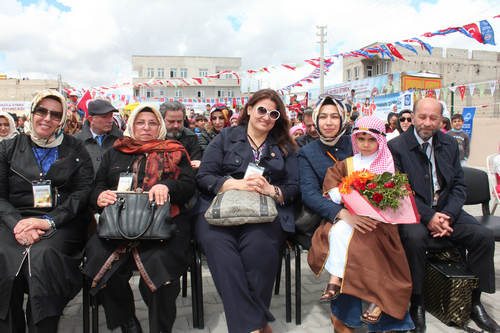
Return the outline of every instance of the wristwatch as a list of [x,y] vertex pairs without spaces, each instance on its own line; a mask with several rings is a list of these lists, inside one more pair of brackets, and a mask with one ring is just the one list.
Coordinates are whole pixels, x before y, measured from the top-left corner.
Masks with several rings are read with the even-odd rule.
[[278,199],[280,195],[278,186],[274,185],[275,195],[274,193],[274,198],[277,199]]

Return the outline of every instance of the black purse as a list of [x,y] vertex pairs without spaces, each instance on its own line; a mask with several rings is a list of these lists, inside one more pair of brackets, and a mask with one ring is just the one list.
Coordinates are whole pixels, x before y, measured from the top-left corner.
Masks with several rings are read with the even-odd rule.
[[157,205],[154,201],[150,202],[147,192],[140,193],[130,192],[115,192],[118,196],[117,201],[112,205],[106,206],[100,216],[96,232],[100,238],[107,239],[136,240],[170,240],[176,235],[176,226],[170,214],[170,199],[161,206]]

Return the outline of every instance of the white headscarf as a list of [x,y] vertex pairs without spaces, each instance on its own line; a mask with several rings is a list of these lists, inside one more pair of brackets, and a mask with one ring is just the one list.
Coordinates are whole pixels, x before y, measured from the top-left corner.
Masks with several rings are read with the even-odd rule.
[[[24,126],[25,134],[30,135],[31,139],[34,143],[40,147],[45,148],[51,148],[59,146],[62,142],[64,137],[63,134],[66,123],[67,113],[67,104],[65,99],[62,94],[55,90],[48,89],[41,92],[37,95],[34,98],[31,105],[31,111],[26,122]],[[48,96],[53,96],[57,98],[60,102],[62,106],[62,118],[59,123],[54,132],[49,138],[39,138],[33,129],[33,113],[36,108],[41,101]]]
[[0,136],[0,142],[4,140],[6,140],[10,139],[19,134],[15,126],[15,122],[11,115],[4,111],[0,110],[0,117],[5,117],[9,124],[9,132],[6,137],[5,135],[4,137]]
[[141,103],[133,110],[127,122],[127,127],[123,134],[125,137],[129,137],[135,140],[137,140],[133,131],[133,125],[136,117],[143,109],[148,108],[152,110],[156,117],[159,123],[159,127],[156,139],[164,140],[167,132],[165,124],[160,112],[154,105],[147,103]]

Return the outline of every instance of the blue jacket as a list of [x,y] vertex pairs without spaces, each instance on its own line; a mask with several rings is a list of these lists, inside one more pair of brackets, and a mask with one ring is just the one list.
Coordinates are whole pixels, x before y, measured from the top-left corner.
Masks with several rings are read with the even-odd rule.
[[329,151],[339,162],[351,156],[352,156],[352,143],[350,137],[343,135],[334,147],[325,146],[319,139],[301,148],[299,154],[300,182],[303,203],[322,217],[330,221],[334,221],[337,215],[343,206],[337,204],[323,196],[323,184],[328,168],[334,165],[335,161],[325,152]]
[[[223,129],[209,144],[204,154],[196,177],[198,187],[202,194],[197,205],[193,208],[194,214],[205,213],[217,193],[227,179],[225,175],[229,175],[235,179],[242,179],[249,163],[255,162],[251,147],[247,138],[246,126],[236,126]],[[281,190],[284,200],[284,205],[277,205],[279,219],[283,230],[289,232],[295,232],[293,203],[299,198],[300,194],[298,160],[297,152],[291,147],[288,153],[284,153],[280,148],[271,133],[267,138],[266,145],[259,166],[264,167],[265,171],[263,175],[271,185],[277,185]]]
[[[421,216],[421,223],[427,225],[436,212],[431,208],[433,203],[432,182],[432,176],[428,159],[424,152],[422,151],[414,133],[414,128],[412,125],[408,130],[394,139],[388,142],[388,146],[393,156],[395,169],[407,174],[410,185],[415,194],[414,195],[418,211]],[[464,173],[460,164],[460,154],[458,145],[456,139],[438,130],[433,137],[433,143],[437,174],[441,189],[437,204],[437,210],[447,215],[451,218],[451,225],[456,220],[461,211],[466,199],[466,187]]]

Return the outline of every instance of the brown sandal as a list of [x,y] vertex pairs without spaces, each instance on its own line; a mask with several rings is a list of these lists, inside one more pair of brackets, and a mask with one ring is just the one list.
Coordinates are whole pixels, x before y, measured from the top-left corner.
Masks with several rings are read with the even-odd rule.
[[325,290],[320,299],[320,302],[324,302],[331,301],[337,299],[340,294],[340,291],[341,287],[335,284],[328,284]]
[[363,315],[359,318],[363,323],[370,324],[374,324],[379,322],[381,317],[382,312],[380,308],[374,303],[370,303],[367,308]]

